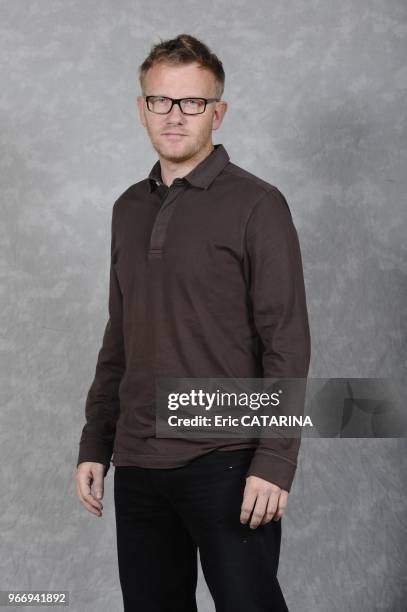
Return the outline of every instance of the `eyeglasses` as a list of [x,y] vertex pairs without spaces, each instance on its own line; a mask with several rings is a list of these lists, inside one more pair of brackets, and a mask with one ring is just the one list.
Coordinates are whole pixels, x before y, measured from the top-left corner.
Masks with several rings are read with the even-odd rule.
[[205,112],[206,106],[209,103],[220,100],[220,98],[202,98],[198,97],[190,98],[174,99],[163,96],[153,96],[143,96],[146,100],[148,110],[158,114],[167,114],[171,111],[174,104],[178,104],[182,114],[191,115],[201,114]]

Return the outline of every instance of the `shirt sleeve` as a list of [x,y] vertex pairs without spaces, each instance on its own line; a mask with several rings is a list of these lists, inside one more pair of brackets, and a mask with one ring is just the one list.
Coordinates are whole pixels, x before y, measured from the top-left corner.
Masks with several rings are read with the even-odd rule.
[[94,378],[87,395],[85,409],[86,422],[83,428],[79,446],[77,465],[85,461],[91,461],[105,464],[105,476],[108,471],[113,450],[116,427],[116,423],[120,412],[118,391],[125,369],[125,355],[122,325],[122,295],[114,266],[115,256],[115,206],[113,206],[111,225],[111,245],[109,295],[109,316],[103,335],[102,345],[99,351],[97,361]]
[[[300,247],[297,233],[287,201],[281,192],[275,186],[265,193],[255,205],[246,224],[244,254],[244,263],[248,279],[250,300],[254,325],[261,341],[263,373],[263,378],[306,378],[308,373],[311,349],[308,317]],[[286,491],[290,491],[296,468],[300,442],[299,436],[287,438],[278,437],[260,437],[258,444],[246,476],[254,475],[274,483]]]

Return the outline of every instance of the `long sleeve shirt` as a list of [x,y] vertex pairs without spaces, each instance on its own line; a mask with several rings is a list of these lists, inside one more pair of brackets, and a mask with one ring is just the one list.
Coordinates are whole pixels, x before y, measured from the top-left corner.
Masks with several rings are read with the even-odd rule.
[[103,462],[107,474],[113,452],[113,466],[130,465],[151,468],[169,468],[181,466],[215,448],[225,451],[241,448],[256,448],[247,474],[263,478],[289,491],[295,474],[300,438],[279,438],[206,440],[155,437],[155,384],[157,377],[192,378],[306,378],[310,357],[310,336],[301,255],[298,237],[286,199],[277,187],[232,163],[224,146],[217,143],[210,154],[183,177],[176,178],[169,187],[162,182],[160,160],[156,162],[146,178],[129,187],[115,202],[112,209],[109,302],[109,315],[98,356],[94,378],[86,398],[86,421],[81,435],[77,465],[84,461]]

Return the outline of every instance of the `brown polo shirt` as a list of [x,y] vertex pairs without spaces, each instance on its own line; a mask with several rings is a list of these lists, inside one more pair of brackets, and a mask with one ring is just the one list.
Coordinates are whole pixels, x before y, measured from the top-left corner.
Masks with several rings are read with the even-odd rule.
[[77,464],[88,461],[104,463],[108,471],[113,451],[113,466],[132,465],[151,468],[170,468],[184,465],[193,459],[216,448],[223,450],[251,447],[256,449],[247,475],[257,475],[289,491],[294,477],[300,441],[296,438],[285,439],[269,438],[238,440],[232,438],[208,441],[201,439],[161,438],[155,437],[155,382],[157,377],[210,378],[307,377],[310,357],[310,336],[299,241],[287,201],[278,188],[232,163],[224,146],[218,143],[210,154],[184,177],[176,178],[169,188],[162,181],[159,159],[154,165],[148,177],[129,187],[115,202],[112,210],[109,315],[97,361],[95,375],[86,400],[86,423],[83,427]]

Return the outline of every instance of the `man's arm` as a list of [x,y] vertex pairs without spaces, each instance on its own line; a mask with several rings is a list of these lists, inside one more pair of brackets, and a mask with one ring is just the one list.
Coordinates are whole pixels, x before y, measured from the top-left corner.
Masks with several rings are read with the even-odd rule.
[[[246,225],[244,257],[249,283],[249,291],[254,323],[263,346],[262,361],[264,378],[307,378],[310,359],[310,336],[300,247],[297,234],[286,199],[276,187],[262,196],[255,206]],[[299,438],[271,438],[260,439],[247,474],[259,477],[272,483],[289,492],[295,473],[300,442]]]
[[114,264],[116,256],[115,235],[115,204],[112,211],[111,232],[111,247],[109,297],[109,317],[104,332],[102,345],[99,351],[94,378],[87,395],[85,411],[86,421],[81,436],[79,453],[77,465],[83,462],[97,462],[105,465],[104,476],[108,473],[113,447],[117,421],[119,414],[119,403],[118,390],[125,368],[125,355],[122,325],[122,296]]

